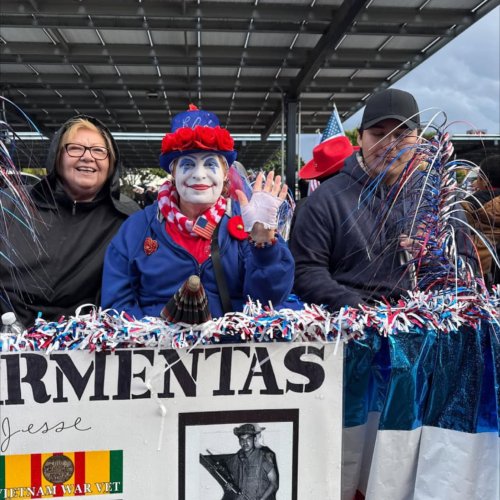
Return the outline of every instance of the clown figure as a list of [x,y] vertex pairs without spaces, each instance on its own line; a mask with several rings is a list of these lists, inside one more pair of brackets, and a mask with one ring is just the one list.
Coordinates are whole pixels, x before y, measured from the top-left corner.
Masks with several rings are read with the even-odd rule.
[[205,290],[211,315],[216,318],[229,311],[241,311],[248,297],[266,304],[270,302],[276,304],[286,298],[291,289],[294,269],[293,260],[286,244],[276,232],[278,208],[286,196],[287,189],[273,173],[258,175],[251,195],[244,192],[236,174],[232,174],[230,167],[236,156],[233,140],[228,131],[220,127],[216,115],[190,106],[189,110],[174,117],[172,121],[172,131],[163,138],[160,165],[173,176],[173,182],[168,181],[160,188],[157,201],[130,219],[111,242],[105,258],[102,295],[102,307],[126,312],[138,319],[147,316],[160,316],[165,305],[185,281],[192,275],[199,276]]

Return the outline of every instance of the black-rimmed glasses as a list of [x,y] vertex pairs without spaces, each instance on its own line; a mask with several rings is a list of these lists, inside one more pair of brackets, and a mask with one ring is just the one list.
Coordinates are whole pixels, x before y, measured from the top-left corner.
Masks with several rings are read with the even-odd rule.
[[74,143],[69,143],[64,145],[64,147],[68,155],[68,156],[78,158],[83,156],[88,149],[92,157],[96,160],[103,160],[107,158],[109,154],[109,150],[105,147],[101,146],[95,146],[89,147]]

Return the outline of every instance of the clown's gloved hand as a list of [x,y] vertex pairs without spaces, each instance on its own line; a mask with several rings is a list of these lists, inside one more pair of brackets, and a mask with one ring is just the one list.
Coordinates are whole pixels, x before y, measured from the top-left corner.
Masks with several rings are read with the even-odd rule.
[[281,186],[281,176],[274,177],[274,172],[270,172],[267,177],[263,186],[264,175],[261,171],[257,177],[254,185],[252,197],[249,202],[244,192],[238,190],[236,191],[242,212],[242,217],[245,231],[250,232],[252,238],[263,242],[271,240],[274,236],[274,231],[277,227],[278,220],[278,209],[286,197],[288,191],[286,184]]

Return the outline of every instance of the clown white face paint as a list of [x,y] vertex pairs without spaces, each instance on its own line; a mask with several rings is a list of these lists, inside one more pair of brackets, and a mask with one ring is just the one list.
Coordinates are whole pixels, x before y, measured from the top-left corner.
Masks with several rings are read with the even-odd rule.
[[174,177],[177,190],[180,198],[181,204],[198,204],[209,206],[214,205],[222,192],[226,171],[225,159],[214,153],[195,153],[180,157],[175,166]]

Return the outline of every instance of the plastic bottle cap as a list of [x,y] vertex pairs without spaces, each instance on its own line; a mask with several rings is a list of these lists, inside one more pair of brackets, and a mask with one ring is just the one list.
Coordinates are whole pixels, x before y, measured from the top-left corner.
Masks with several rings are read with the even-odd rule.
[[15,323],[16,321],[16,317],[14,312],[7,312],[3,314],[2,313],[1,320],[3,325],[11,325]]

